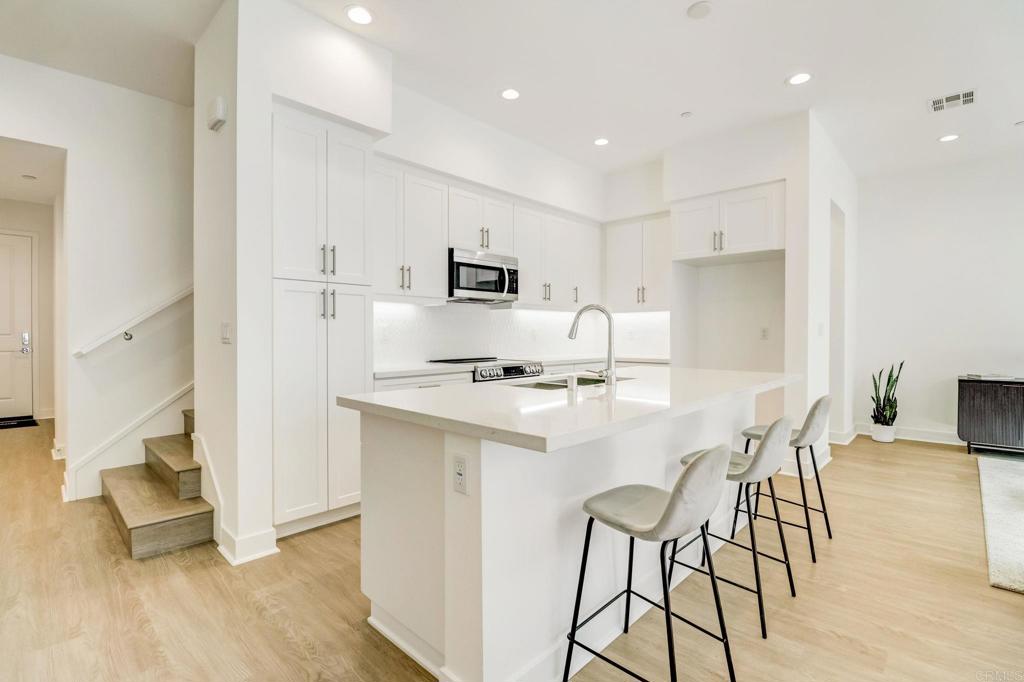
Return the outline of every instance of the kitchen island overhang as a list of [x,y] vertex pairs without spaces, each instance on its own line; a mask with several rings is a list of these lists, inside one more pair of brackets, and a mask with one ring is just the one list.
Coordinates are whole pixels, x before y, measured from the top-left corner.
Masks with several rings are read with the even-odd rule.
[[[436,388],[338,397],[338,406],[362,411],[362,589],[371,602],[371,624],[440,679],[467,682],[499,680],[558,680],[561,676],[586,517],[581,508],[584,498],[619,485],[639,482],[668,488],[680,473],[679,456],[693,450],[734,441],[739,431],[754,422],[754,396],[798,380],[782,374],[633,366],[616,387],[590,386],[571,393],[527,388],[508,384],[460,384]],[[624,587],[627,542],[595,529],[583,607],[597,607]],[[638,542],[633,585],[646,594],[660,594],[656,546]],[[591,647],[601,650],[622,632],[622,608],[609,608],[588,627]],[[735,488],[729,485],[712,520],[712,528],[727,531]],[[590,658],[581,656],[573,668],[582,667]],[[686,577],[686,571],[677,571],[675,583]],[[634,608],[634,620],[644,611]]]

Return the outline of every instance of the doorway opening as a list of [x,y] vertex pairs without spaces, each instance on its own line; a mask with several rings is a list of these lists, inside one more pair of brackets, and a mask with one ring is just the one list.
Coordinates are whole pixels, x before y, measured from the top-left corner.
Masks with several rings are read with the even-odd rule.
[[[64,296],[58,284],[62,258],[58,257],[63,221],[65,150],[25,141],[0,137],[0,429],[34,426],[38,420],[55,420],[59,411],[59,386],[63,377],[59,340],[62,332]],[[61,440],[54,438],[55,457]]]

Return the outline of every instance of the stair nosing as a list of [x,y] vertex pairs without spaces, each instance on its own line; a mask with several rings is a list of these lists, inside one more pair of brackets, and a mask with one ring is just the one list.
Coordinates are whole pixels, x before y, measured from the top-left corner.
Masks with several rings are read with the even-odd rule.
[[185,441],[191,450],[192,444],[192,440],[187,434],[172,434],[170,435],[162,436],[143,439],[143,446],[153,451],[155,455],[159,458],[176,474],[201,469],[201,465],[194,458],[190,457],[189,462],[183,466],[176,466],[173,460],[160,455],[164,442],[169,442],[179,440]]
[[[152,469],[145,464],[136,464],[103,470],[99,473],[125,525],[129,531],[170,521],[214,512],[213,506],[201,497],[180,499]],[[170,509],[156,518],[150,518],[146,512],[126,513],[125,507],[118,503],[122,480],[116,472],[145,476],[147,484],[152,484],[156,490],[162,491],[159,495],[167,499],[159,501]]]

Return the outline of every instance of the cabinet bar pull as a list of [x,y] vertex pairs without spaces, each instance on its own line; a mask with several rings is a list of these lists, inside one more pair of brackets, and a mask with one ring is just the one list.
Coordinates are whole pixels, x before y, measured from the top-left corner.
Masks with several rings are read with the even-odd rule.
[[640,287],[636,287],[636,302],[639,304],[641,301],[641,296]]
[[642,285],[641,290],[641,302],[645,303],[646,301],[646,287]]
[[331,252],[331,274],[334,275],[336,274],[336,245],[332,245],[330,250]]
[[327,290],[326,288],[321,291],[322,306],[321,315],[320,315],[322,319],[326,319],[327,313]]
[[720,230],[718,234],[719,234],[719,251],[724,251],[724,241],[725,235],[724,231]]
[[574,288],[574,302],[577,303],[579,302],[579,298],[578,295],[579,291],[579,287],[577,286],[575,287]]
[[480,232],[480,244],[481,248],[485,248],[485,228],[481,225]]
[[420,385],[416,388],[427,388],[440,387],[441,384],[428,384],[424,385]]
[[405,289],[405,265],[400,266],[400,289]]
[[407,288],[407,289],[411,290],[412,286],[412,278],[411,274],[412,270],[411,266],[407,266],[406,269],[408,275]]
[[490,248],[490,232],[489,228],[486,228],[485,231],[485,248]]
[[327,257],[326,252],[327,248],[325,244],[321,246],[321,260],[322,262],[321,273],[327,275]]
[[331,293],[331,318],[336,320],[336,290],[332,288]]

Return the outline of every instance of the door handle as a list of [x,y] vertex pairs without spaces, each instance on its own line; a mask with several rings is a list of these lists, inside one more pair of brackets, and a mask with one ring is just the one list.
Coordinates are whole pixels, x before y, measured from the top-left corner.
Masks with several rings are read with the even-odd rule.
[[331,274],[334,275],[336,274],[336,245],[332,245],[330,250],[331,252]]
[[327,274],[327,248],[326,244],[321,246],[321,274]]
[[336,319],[336,290],[332,288],[331,293],[331,319]]
[[327,315],[327,290],[326,288],[321,291],[322,306],[321,315],[320,315],[322,319],[326,319]]

